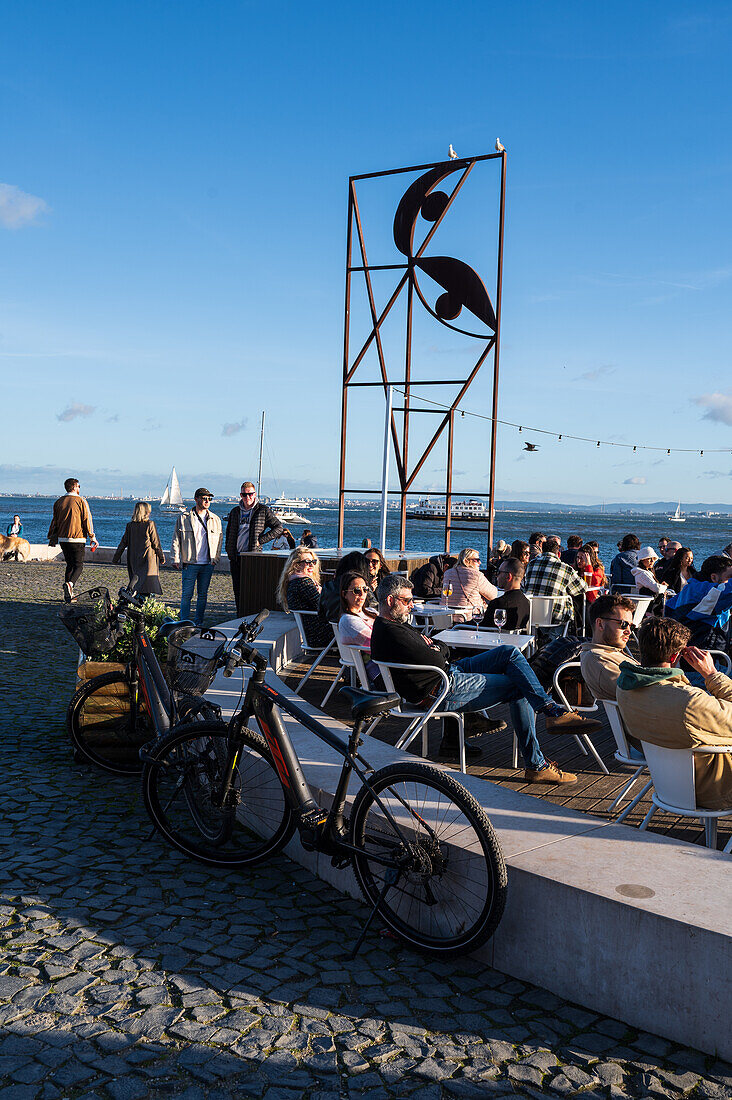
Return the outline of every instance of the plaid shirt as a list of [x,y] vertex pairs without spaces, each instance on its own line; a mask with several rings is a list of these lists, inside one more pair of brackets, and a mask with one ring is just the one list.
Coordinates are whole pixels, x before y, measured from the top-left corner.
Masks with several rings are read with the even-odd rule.
[[574,569],[564,563],[553,554],[544,553],[531,560],[527,566],[523,586],[524,591],[528,595],[553,597],[552,621],[558,623],[574,616],[573,596],[580,596],[586,589],[585,583]]

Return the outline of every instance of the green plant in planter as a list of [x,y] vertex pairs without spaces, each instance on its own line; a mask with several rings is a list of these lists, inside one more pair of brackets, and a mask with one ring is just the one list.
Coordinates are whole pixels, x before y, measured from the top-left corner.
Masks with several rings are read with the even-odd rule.
[[[166,662],[168,649],[167,639],[158,639],[158,629],[166,619],[178,619],[179,611],[168,606],[153,596],[149,596],[145,599],[142,609],[144,627],[152,643],[154,652],[161,663]],[[108,654],[99,659],[104,661],[126,663],[132,658],[133,646],[133,623],[127,618],[122,625],[122,630],[113,650]]]

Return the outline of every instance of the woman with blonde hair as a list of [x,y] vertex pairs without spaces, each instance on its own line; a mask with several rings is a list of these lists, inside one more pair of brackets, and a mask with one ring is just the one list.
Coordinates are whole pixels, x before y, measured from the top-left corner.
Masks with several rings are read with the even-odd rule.
[[[277,592],[278,601],[285,611],[318,611],[321,589],[319,558],[311,548],[304,546],[297,546],[290,554],[280,576]],[[333,634],[330,624],[322,619],[308,615],[303,618],[303,623],[307,645],[315,647],[322,647],[332,640]]]
[[150,519],[151,505],[146,501],[139,501],[135,504],[132,519],[126,526],[125,531],[113,557],[113,563],[118,564],[121,560],[123,551],[127,549],[127,566],[129,579],[137,578],[136,588],[137,594],[163,594],[159,577],[159,565],[164,564],[165,560],[155,523]]
[[[480,570],[480,556],[478,551],[469,547],[461,550],[456,565],[445,571],[443,578],[443,588],[451,583],[453,590],[449,601],[452,606],[468,606],[474,608],[482,616],[489,602],[497,598],[498,590],[484,575]],[[455,616],[456,621],[463,621],[474,616],[470,613]]]

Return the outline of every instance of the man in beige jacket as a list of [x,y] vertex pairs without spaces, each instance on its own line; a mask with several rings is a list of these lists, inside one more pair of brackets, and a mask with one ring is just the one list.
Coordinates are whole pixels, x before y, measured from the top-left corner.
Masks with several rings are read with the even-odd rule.
[[580,653],[581,675],[595,699],[602,701],[616,701],[616,685],[620,672],[620,666],[623,661],[636,663],[626,650],[632,627],[635,603],[623,595],[604,595],[590,605],[589,614],[593,632],[591,641],[583,644]]
[[222,520],[209,507],[214,498],[212,493],[204,487],[195,491],[195,507],[178,518],[172,541],[172,563],[175,569],[182,568],[181,602],[180,615],[181,621],[189,618],[194,588],[198,587],[195,614],[195,626],[202,626],[206,607],[208,590],[215,565],[220,559],[222,547]]
[[89,536],[92,551],[96,549],[98,542],[94,533],[91,513],[87,500],[80,495],[80,482],[72,477],[64,481],[65,495],[57,499],[53,506],[53,514],[47,537],[50,546],[60,545],[66,564],[65,577],[63,585],[64,600],[69,603],[74,597],[74,588],[83,571],[86,541]]
[[[655,618],[645,621],[639,632],[641,666],[625,662],[620,667],[620,675],[617,685],[617,700],[624,723],[633,737],[667,748],[693,748],[706,745],[713,746],[732,745],[732,679],[716,670],[709,652],[687,644],[691,633],[686,626],[672,619]],[[697,803],[700,808],[718,810],[732,807],[732,752],[694,755]],[[672,667],[682,654],[686,662],[704,678],[706,690],[692,686],[680,669]]]

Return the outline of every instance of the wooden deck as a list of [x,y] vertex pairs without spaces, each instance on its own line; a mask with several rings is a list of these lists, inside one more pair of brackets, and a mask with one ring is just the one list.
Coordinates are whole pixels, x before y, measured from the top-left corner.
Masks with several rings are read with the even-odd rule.
[[[516,771],[511,766],[513,733],[507,706],[490,711],[507,722],[506,730],[493,734],[470,734],[484,749],[483,757],[475,764],[467,766],[471,774],[535,797],[610,821],[609,807],[632,773],[614,762],[615,743],[602,707],[593,717],[603,722],[603,728],[590,736],[610,775],[605,775],[592,757],[583,755],[574,738],[565,734],[552,736],[545,731],[543,719],[538,719],[537,728],[542,751],[547,759],[556,760],[561,768],[578,775],[577,784],[559,786],[525,783],[523,767]],[[649,826],[649,831],[704,845],[704,831],[698,819],[684,819],[658,811]],[[337,657],[328,656],[315,671],[301,694],[312,705],[319,707],[339,667]],[[393,745],[405,726],[405,720],[384,719],[373,735]],[[330,715],[350,725],[350,709],[336,689],[325,708]],[[309,663],[292,662],[279,676],[293,689],[307,670]],[[432,722],[429,740],[429,757],[457,771],[457,766],[446,762],[437,755],[440,739],[439,722]],[[649,794],[635,808],[625,820],[624,824],[637,827],[651,806]],[[720,851],[729,839],[732,829],[732,818],[721,818],[718,823],[717,847]],[[641,785],[640,779],[630,795],[637,793]],[[420,741],[415,741],[411,749],[418,750]]]

